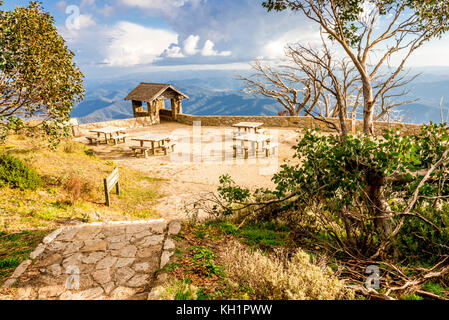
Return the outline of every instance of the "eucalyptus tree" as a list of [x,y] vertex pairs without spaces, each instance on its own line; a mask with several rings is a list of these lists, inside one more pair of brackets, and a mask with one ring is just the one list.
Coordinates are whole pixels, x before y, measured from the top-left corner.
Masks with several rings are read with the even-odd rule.
[[[449,29],[449,1],[441,0],[429,1],[425,0],[281,0],[266,0],[261,4],[269,11],[280,11],[289,10],[299,13],[320,27],[322,31],[333,43],[338,44],[342,51],[351,61],[355,67],[360,77],[363,101],[363,130],[365,134],[374,134],[374,128],[373,123],[376,103],[384,99],[387,91],[400,75],[404,68],[407,61],[412,54],[431,39],[440,37]],[[386,66],[390,69],[387,76],[383,77],[381,82],[374,83]],[[390,63],[392,59],[396,59],[396,64],[393,68]]]
[[53,17],[42,9],[38,2],[30,2],[27,7],[18,7],[13,11],[0,11],[0,125],[4,136],[11,127],[23,126],[26,119],[35,119],[44,130],[45,135],[53,142],[57,142],[60,136],[68,133],[66,124],[70,118],[70,112],[74,104],[82,99],[84,94],[83,81],[84,76],[73,60],[74,53],[67,48],[65,41],[58,33],[55,26]]

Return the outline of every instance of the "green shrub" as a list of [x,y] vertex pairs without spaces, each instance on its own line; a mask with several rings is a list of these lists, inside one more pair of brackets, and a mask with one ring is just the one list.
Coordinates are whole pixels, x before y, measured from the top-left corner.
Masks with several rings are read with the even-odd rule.
[[32,169],[20,159],[17,158],[8,153],[1,155],[0,156],[0,186],[7,186],[15,188],[36,190],[35,189],[42,185],[42,181],[39,175]]

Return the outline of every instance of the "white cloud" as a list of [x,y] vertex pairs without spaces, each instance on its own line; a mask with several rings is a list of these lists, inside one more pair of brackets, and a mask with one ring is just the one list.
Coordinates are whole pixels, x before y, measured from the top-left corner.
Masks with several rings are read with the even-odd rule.
[[230,51],[226,51],[218,52],[215,50],[214,49],[214,44],[211,40],[207,40],[205,43],[201,53],[204,56],[227,56],[231,55],[231,53]]
[[198,51],[197,47],[200,39],[200,37],[196,35],[190,35],[182,42],[183,48],[183,50],[184,54],[189,55],[195,55]]
[[185,56],[182,52],[180,47],[176,45],[172,45],[172,46],[164,51],[163,55],[164,57],[173,58],[184,58]]
[[280,35],[274,39],[266,42],[266,44],[262,47],[261,52],[263,54],[263,58],[273,59],[277,59],[285,57],[285,48],[287,44],[295,43],[300,42],[305,44],[316,45],[321,45],[319,32],[315,31],[310,28],[302,28],[300,29],[291,30]]
[[120,0],[122,4],[128,6],[132,7],[136,7],[144,9],[159,9],[164,11],[168,11],[169,9],[182,7],[186,2],[189,2],[189,0],[135,0]]
[[106,49],[106,57],[103,61],[112,66],[128,66],[151,63],[158,59],[170,45],[177,42],[177,34],[170,31],[146,27],[129,22],[121,21],[108,33],[112,40]]
[[80,7],[91,6],[95,4],[95,0],[82,0],[82,3],[81,1]]
[[104,16],[107,17],[111,16],[114,12],[114,7],[111,6],[107,4],[105,4],[104,7],[100,8],[97,9],[98,12]]
[[96,25],[96,23],[92,16],[88,14],[81,14],[78,18],[78,22],[79,29],[83,29],[88,28],[92,26]]

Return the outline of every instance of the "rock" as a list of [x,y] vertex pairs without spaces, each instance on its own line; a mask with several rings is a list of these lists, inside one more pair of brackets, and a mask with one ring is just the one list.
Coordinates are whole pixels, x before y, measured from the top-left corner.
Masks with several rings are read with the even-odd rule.
[[116,270],[115,275],[116,282],[120,284],[125,284],[130,278],[134,276],[135,272],[134,270],[128,267],[124,267]]
[[111,294],[111,298],[115,300],[123,300],[127,299],[133,295],[135,294],[136,290],[131,288],[120,286],[113,290]]
[[58,239],[60,241],[70,241],[73,239],[77,232],[78,231],[77,228],[70,227],[72,228],[66,228],[59,234]]
[[108,242],[103,240],[87,240],[84,242],[85,244],[81,251],[85,252],[94,251],[105,251],[107,248]]
[[112,257],[108,256],[100,261],[96,266],[96,268],[97,270],[102,269],[111,268],[117,260],[117,258],[116,257]]
[[10,288],[14,286],[17,280],[18,279],[13,278],[9,278],[11,279],[6,280],[3,285],[3,288],[8,289],[6,288]]
[[161,273],[157,276],[157,280],[159,283],[163,283],[167,281],[168,277],[167,273]]
[[69,256],[62,262],[62,266],[66,269],[70,268],[71,269],[75,268],[79,268],[79,266],[81,259],[84,256],[80,253],[76,253]]
[[164,233],[165,229],[167,224],[163,222],[159,222],[161,223],[153,223],[149,225],[150,229],[152,232],[160,234]]
[[22,300],[29,300],[35,298],[35,292],[33,288],[31,287],[25,287],[23,288],[19,288],[17,291],[17,299]]
[[76,239],[83,240],[88,240],[96,238],[99,238],[95,236],[97,236],[100,233],[101,229],[102,228],[96,227],[92,227],[88,226],[86,227],[80,228],[76,235]]
[[104,258],[106,255],[106,253],[102,252],[94,252],[92,253],[91,253],[87,256],[82,257],[81,260],[84,263],[89,264],[96,263],[100,260]]
[[145,286],[148,282],[149,275],[147,274],[137,274],[128,281],[127,284],[130,287],[141,287]]
[[54,297],[58,296],[65,291],[66,288],[65,287],[60,285],[55,285],[57,286],[49,286],[43,287],[38,290],[38,299],[45,299]]
[[159,253],[162,248],[162,246],[160,245],[155,245],[157,246],[153,246],[146,248],[139,249],[137,253],[137,257],[142,258],[154,257],[158,257],[159,255]]
[[149,294],[148,295],[148,300],[161,300],[161,295],[163,291],[164,290],[162,286],[158,286],[158,287],[153,288]]
[[134,239],[140,239],[144,237],[152,235],[152,232],[148,229],[133,235]]
[[125,226],[106,226],[108,227],[104,227],[102,232],[105,236],[107,238],[112,238],[120,236],[125,234]]
[[162,235],[152,235],[154,236],[150,236],[146,237],[137,243],[139,246],[143,246],[146,247],[156,245],[162,243],[164,236]]
[[118,242],[110,243],[108,247],[109,250],[119,250],[123,248],[127,243],[124,241],[122,242]]
[[168,240],[167,238],[164,244],[164,250],[171,250],[175,249],[175,244],[172,239],[168,238]]
[[147,272],[149,271],[149,267],[150,267],[149,263],[145,262],[141,263],[138,263],[133,266],[135,267],[133,267],[136,272]]
[[128,298],[128,300],[148,300],[148,293],[143,292],[143,293],[134,294],[134,295]]
[[98,298],[104,292],[102,288],[100,287],[93,287],[95,288],[88,289],[80,292],[79,295],[80,295],[82,300],[90,300]]
[[95,271],[92,275],[94,280],[98,283],[100,284],[104,284],[110,282],[111,280],[110,269],[108,268],[109,269],[104,269]]
[[31,253],[30,253],[29,257],[34,260],[35,259],[41,255],[44,251],[45,250],[45,246],[42,244],[41,244]]
[[62,267],[58,264],[54,264],[50,266],[47,269],[50,274],[56,277],[61,275],[62,273]]
[[54,253],[41,260],[39,260],[36,262],[36,266],[39,267],[44,267],[55,264],[60,264],[62,260],[62,255],[58,253]]
[[126,226],[126,233],[129,234],[136,234],[149,230],[149,224],[146,224],[140,223],[138,224],[131,224]]
[[120,234],[122,235],[118,235],[112,236],[107,238],[108,241],[112,243],[122,243],[126,241],[126,235],[124,234]]
[[128,245],[120,250],[119,255],[122,257],[126,257],[130,258],[135,257],[137,250],[137,248],[133,245]]
[[73,241],[75,242],[71,242],[66,245],[66,248],[63,254],[66,255],[72,254],[78,252],[80,249],[84,244],[83,242],[77,241]]
[[109,295],[115,287],[115,284],[113,282],[109,282],[105,284],[103,284],[103,288],[106,295]]
[[65,242],[57,241],[53,241],[47,245],[47,249],[51,251],[62,251],[67,244]]
[[80,291],[82,292],[73,293],[69,291],[64,292],[59,298],[61,299],[59,300],[92,300],[97,298],[101,296],[104,292],[102,288],[100,287],[94,287],[96,288],[91,288],[86,290]]
[[163,251],[162,256],[161,254],[161,259],[160,268],[162,268],[169,262],[170,258],[173,254],[173,252],[169,251]]
[[53,241],[63,230],[63,228],[59,228],[61,229],[58,229],[48,235],[43,239],[43,243],[46,244],[47,244]]
[[181,229],[181,224],[180,222],[175,220],[175,221],[170,222],[168,229],[168,234],[171,235],[175,235],[179,233]]
[[135,261],[135,258],[119,258],[115,266],[117,268],[119,268],[129,266]]
[[28,267],[32,262],[30,259],[26,259],[28,260],[23,261],[15,270],[11,276],[11,278],[17,278],[23,274]]

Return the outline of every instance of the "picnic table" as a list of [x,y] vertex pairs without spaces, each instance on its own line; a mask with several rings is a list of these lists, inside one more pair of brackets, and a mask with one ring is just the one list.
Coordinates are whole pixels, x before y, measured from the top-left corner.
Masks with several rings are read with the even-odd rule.
[[[139,150],[147,156],[147,152],[150,150],[152,154],[156,154],[155,153],[156,148],[162,148],[167,155],[167,150],[171,148],[173,151],[174,147],[174,144],[169,142],[174,139],[170,135],[160,134],[151,134],[153,135],[148,135],[137,137],[132,138],[131,140],[140,142],[140,147],[131,147],[135,152]],[[151,147],[145,147],[144,145],[146,142],[151,144]]]
[[[103,134],[105,139],[106,143],[108,143],[109,139],[117,138],[112,135],[116,134],[118,136],[119,136],[123,137],[126,130],[126,128],[120,127],[115,127],[112,126],[108,127],[90,130],[90,132],[98,134],[97,135],[97,140],[100,140],[101,135]],[[115,139],[113,140],[116,141]],[[109,134],[109,138],[108,137]]]
[[242,128],[244,133],[250,133],[252,128],[254,131],[254,133],[257,133],[258,128],[264,125],[264,123],[256,122],[241,122],[234,124],[231,126],[238,128],[238,133],[242,132],[241,131]]
[[234,137],[234,141],[240,141],[240,145],[236,144],[233,146],[234,152],[234,157],[236,157],[237,151],[239,149],[245,153],[245,158],[248,158],[248,154],[249,148],[248,144],[251,144],[251,149],[256,155],[259,150],[260,145],[261,149],[266,151],[266,155],[269,156],[269,151],[277,147],[277,144],[270,144],[271,136],[260,134],[253,133],[249,133]]

